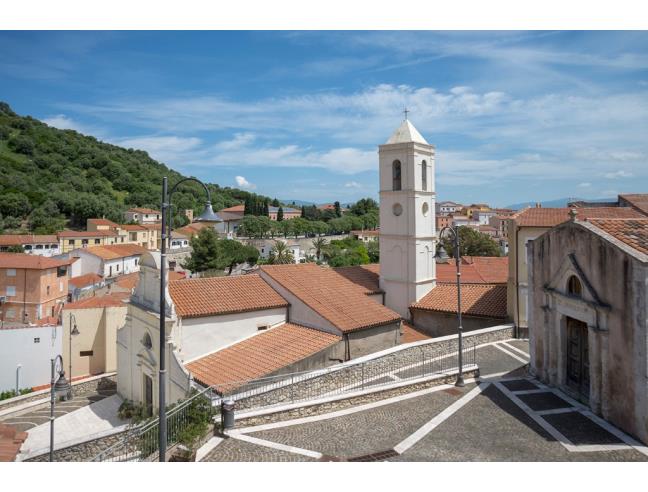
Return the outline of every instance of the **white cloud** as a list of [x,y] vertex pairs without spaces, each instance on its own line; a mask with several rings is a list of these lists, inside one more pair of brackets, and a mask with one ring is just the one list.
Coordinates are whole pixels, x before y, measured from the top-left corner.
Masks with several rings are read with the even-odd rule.
[[253,190],[256,189],[256,185],[253,184],[248,181],[245,177],[241,176],[237,176],[236,175],[235,180],[237,184],[240,188]]
[[624,178],[631,177],[634,175],[633,174],[624,170],[617,170],[619,171],[605,173],[604,176],[607,179],[611,179]]
[[115,144],[123,147],[143,150],[149,153],[153,158],[164,162],[181,164],[184,159],[192,153],[197,151],[202,142],[201,138],[193,137],[169,136],[159,136],[152,135],[139,137],[120,139],[112,139]]
[[580,188],[589,188],[593,185],[591,183],[587,182],[582,182],[577,185]]
[[346,185],[343,185],[347,188],[354,188],[359,189],[363,186],[355,181],[351,181],[344,184]]
[[64,114],[59,114],[54,116],[42,119],[42,121],[48,125],[55,128],[64,130],[67,129],[74,130],[80,133],[86,134],[90,134],[87,129],[84,128],[84,126],[73,120]]

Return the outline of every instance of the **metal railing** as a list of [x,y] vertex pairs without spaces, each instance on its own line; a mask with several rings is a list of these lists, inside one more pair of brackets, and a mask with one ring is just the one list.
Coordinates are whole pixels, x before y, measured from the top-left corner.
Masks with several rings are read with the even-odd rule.
[[[458,371],[457,360],[459,351],[430,345],[418,345],[399,352],[395,352],[379,358],[320,370],[291,373],[243,381],[229,382],[215,385],[211,387],[218,396],[215,402],[216,406],[223,399],[235,399],[237,410],[251,410],[348,394],[362,390],[375,389],[401,382],[408,382],[436,375],[454,374]],[[476,369],[476,344],[463,348],[463,371]]]
[[[212,405],[216,397],[210,387],[199,391],[192,395],[187,399],[169,408],[167,415],[167,448],[177,443],[192,439],[194,434],[206,429],[213,416],[220,410]],[[158,443],[159,435],[158,429],[159,419],[157,419],[142,424],[127,431],[123,439],[97,454],[91,461],[99,462],[114,461],[153,461],[157,460],[159,449]]]

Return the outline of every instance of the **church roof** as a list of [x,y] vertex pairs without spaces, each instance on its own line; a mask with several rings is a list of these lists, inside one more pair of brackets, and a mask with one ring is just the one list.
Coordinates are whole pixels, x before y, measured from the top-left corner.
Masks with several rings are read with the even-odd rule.
[[[504,319],[507,315],[507,286],[502,284],[466,284],[461,287],[462,301],[461,311],[464,315]],[[411,309],[449,313],[457,313],[457,286],[452,283],[440,283],[419,301],[410,305]]]
[[429,145],[428,143],[413,125],[409,120],[404,120],[397,130],[395,131],[386,143],[387,145],[392,144],[415,142],[424,144]]
[[229,393],[244,385],[248,381],[272,374],[278,370],[324,350],[341,341],[339,336],[291,323],[285,323],[226,348],[186,364],[187,369],[191,372],[195,379],[205,385],[215,386],[216,390],[225,394]]

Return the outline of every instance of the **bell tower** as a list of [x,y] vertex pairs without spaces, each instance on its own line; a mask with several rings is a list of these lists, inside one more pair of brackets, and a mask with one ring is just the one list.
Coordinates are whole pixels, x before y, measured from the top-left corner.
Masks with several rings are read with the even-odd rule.
[[435,149],[421,135],[408,119],[406,118],[385,144],[379,147],[380,205],[380,288],[385,291],[385,305],[409,320],[409,305],[419,300],[435,286],[436,280],[435,252],[436,248],[435,213],[435,194],[434,169]]

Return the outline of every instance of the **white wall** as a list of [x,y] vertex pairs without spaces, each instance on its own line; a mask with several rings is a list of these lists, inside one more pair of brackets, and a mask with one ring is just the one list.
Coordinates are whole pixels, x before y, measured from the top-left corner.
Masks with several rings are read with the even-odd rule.
[[[62,353],[62,327],[35,327],[0,330],[0,391],[15,389],[17,364],[21,364],[20,375],[20,388],[32,387],[49,384],[51,377],[51,367],[50,360],[57,355]],[[36,338],[40,339],[38,343],[33,342]]]
[[[113,277],[125,274],[127,274],[139,271],[139,255],[111,260],[105,260],[103,264],[103,272],[96,272],[106,277]],[[112,275],[111,272],[111,266],[112,268]]]
[[174,331],[174,341],[178,348],[178,352],[182,361],[186,362],[221,349],[258,333],[258,325],[265,325],[273,326],[286,321],[287,308],[274,309],[196,318],[180,319],[178,325]]

